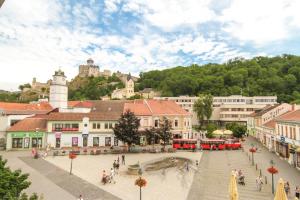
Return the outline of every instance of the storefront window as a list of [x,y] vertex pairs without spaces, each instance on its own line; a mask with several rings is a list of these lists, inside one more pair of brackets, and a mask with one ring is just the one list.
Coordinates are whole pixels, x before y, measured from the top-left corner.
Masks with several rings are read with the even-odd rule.
[[37,147],[38,145],[38,143],[37,138],[32,138],[32,147]]
[[94,147],[98,147],[99,145],[99,137],[93,137],[93,145]]
[[78,137],[72,137],[72,147],[77,147],[78,145]]
[[105,146],[111,146],[111,137],[105,137]]
[[55,144],[56,148],[60,148],[61,138],[56,138],[56,146]]
[[114,146],[118,146],[118,140],[115,136],[114,139]]
[[30,144],[30,138],[26,137],[25,139],[24,137],[24,148],[29,148]]
[[13,138],[12,141],[12,148],[23,148],[23,138]]

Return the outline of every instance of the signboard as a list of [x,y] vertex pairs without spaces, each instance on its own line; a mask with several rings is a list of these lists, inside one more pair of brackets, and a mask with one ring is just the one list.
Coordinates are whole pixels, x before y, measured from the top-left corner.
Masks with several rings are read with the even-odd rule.
[[26,137],[26,133],[20,132],[18,133],[12,133],[11,136],[13,138],[21,138]]
[[43,137],[43,133],[41,132],[37,132],[33,133],[29,133],[29,137]]
[[61,138],[61,132],[55,132],[55,138]]
[[285,141],[285,137],[283,136],[280,137],[280,142],[284,143]]
[[16,133],[11,133],[11,137],[14,138],[18,138],[31,137],[29,138],[36,137],[43,137],[44,133],[42,132],[32,132],[28,133],[22,132],[14,132]]

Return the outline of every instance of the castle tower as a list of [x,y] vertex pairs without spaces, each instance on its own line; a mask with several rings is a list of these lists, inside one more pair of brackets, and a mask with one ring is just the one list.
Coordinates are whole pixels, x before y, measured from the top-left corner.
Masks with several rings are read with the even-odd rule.
[[126,98],[129,98],[135,95],[134,92],[134,80],[133,82],[130,72],[126,79],[125,86],[126,94]]
[[66,76],[65,76],[63,71],[59,70],[54,72],[56,73],[53,75],[53,79],[50,85],[50,99],[49,101],[52,107],[55,108],[67,108],[68,100],[68,89],[66,80]]

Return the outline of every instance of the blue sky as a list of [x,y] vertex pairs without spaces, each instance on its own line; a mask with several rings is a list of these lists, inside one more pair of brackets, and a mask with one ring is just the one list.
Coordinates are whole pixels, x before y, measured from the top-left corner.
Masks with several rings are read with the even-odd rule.
[[0,82],[0,89],[15,90],[20,83],[30,82],[34,76],[39,81],[45,81],[51,78],[54,71],[60,67],[64,70],[70,81],[78,72],[78,65],[85,63],[88,58],[93,58],[95,62],[102,69],[109,69],[113,71],[120,71],[137,75],[142,71],[165,68],[180,65],[189,65],[194,63],[203,64],[210,62],[222,63],[229,59],[239,56],[249,58],[260,55],[273,56],[285,53],[299,55],[300,32],[300,1],[293,0],[162,0],[60,0],[6,0],[0,10],[0,61],[1,65]]

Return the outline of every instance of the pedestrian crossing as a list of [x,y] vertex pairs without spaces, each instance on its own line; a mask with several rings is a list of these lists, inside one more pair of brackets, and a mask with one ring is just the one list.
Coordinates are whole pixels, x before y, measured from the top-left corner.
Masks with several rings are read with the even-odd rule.
[[235,151],[205,151],[201,160],[199,168],[194,177],[193,183],[190,190],[187,200],[194,200],[198,199],[205,200],[212,200],[229,199],[229,193],[228,195],[229,186],[229,182],[231,171],[235,169],[237,170],[241,169],[245,177],[246,186],[238,185],[239,200],[269,200],[273,199],[273,195],[271,193],[271,188],[269,184],[264,184],[262,187],[262,191],[258,192],[256,185],[256,178],[259,172],[257,172],[253,166],[252,166],[244,152],[239,150]]

